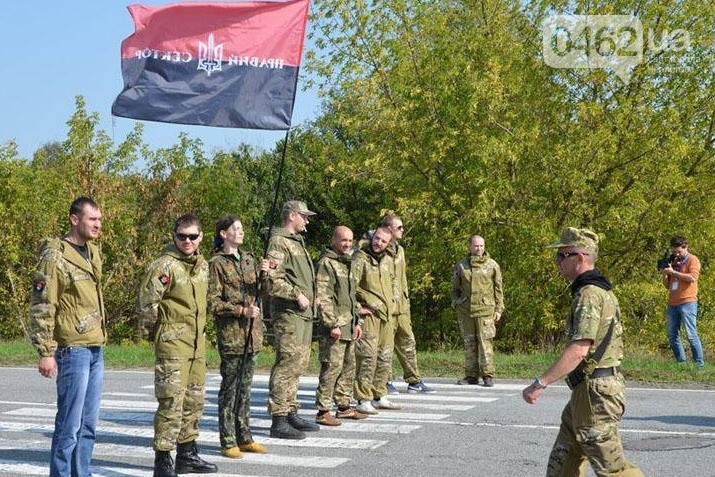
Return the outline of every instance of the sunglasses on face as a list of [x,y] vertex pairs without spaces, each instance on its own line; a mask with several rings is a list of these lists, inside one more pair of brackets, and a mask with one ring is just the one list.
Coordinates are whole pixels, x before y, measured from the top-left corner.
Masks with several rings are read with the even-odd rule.
[[555,257],[556,262],[560,263],[565,259],[571,256],[577,255],[581,252],[558,252]]
[[193,242],[199,238],[200,234],[192,234],[176,233],[175,236],[176,239],[181,242],[186,241],[187,239]]

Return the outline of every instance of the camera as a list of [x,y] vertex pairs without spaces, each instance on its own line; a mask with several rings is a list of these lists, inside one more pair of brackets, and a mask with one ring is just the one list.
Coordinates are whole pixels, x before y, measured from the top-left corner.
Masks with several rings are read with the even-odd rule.
[[657,269],[660,271],[670,266],[674,263],[675,259],[675,255],[666,250],[663,254],[662,258],[657,261]]

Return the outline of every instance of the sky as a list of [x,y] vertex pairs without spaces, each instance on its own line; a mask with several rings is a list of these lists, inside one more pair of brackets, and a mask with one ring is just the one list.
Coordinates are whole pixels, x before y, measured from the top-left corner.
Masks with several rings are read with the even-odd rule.
[[[20,157],[30,159],[37,148],[49,142],[66,140],[67,122],[75,109],[75,95],[83,95],[89,113],[97,112],[100,117],[99,127],[108,133],[118,145],[135,126],[136,120],[111,116],[111,104],[123,88],[120,64],[120,45],[122,40],[134,32],[134,27],[126,6],[132,3],[159,5],[176,2],[149,0],[65,0],[52,2],[4,0],[0,2],[0,53],[4,59],[0,95],[0,145],[12,140],[17,143]],[[203,140],[207,152],[232,149],[244,142],[267,150],[286,135],[284,131],[263,131],[170,124],[142,121],[144,125],[144,139],[152,149],[176,144],[180,131]],[[314,118],[319,113],[319,102],[316,90],[304,91],[304,78],[300,77],[291,125],[296,126]]]

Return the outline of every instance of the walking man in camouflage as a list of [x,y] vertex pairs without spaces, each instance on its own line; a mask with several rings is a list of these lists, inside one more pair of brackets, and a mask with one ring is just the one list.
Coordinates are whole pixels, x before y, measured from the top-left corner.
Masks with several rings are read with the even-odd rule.
[[[356,299],[357,284],[353,271],[353,233],[347,226],[337,226],[334,231],[330,247],[325,248],[318,263],[316,278],[320,320],[322,335],[320,339],[320,359],[321,367],[318,386],[316,390],[316,406],[318,410],[316,420],[320,425],[337,426],[343,424],[338,418],[361,419],[368,417],[351,407],[355,377],[355,353],[354,340],[359,340],[362,335],[362,329],[359,323],[359,306]],[[333,406],[333,400],[338,407],[336,418],[329,413]]]
[[305,439],[305,431],[319,431],[319,425],[300,418],[297,414],[298,409],[297,394],[300,376],[305,372],[309,361],[312,336],[312,322],[315,316],[314,270],[311,258],[306,249],[301,233],[305,232],[310,216],[316,215],[301,201],[287,201],[282,208],[282,227],[275,230],[269,242],[267,257],[271,264],[270,311],[274,329],[276,358],[270,373],[268,411],[272,418],[270,437],[286,439]]
[[387,255],[387,248],[393,236],[387,227],[377,227],[370,240],[358,253],[355,263],[355,275],[358,282],[357,299],[365,318],[362,328],[363,334],[356,344],[356,377],[354,391],[358,404],[355,409],[364,414],[378,414],[377,409],[397,410],[402,408],[388,400],[386,387],[391,371],[394,336],[390,319],[394,311],[393,288],[393,272],[392,261]]
[[595,266],[598,250],[599,235],[589,230],[569,227],[563,231],[560,239],[546,248],[557,248],[556,261],[561,275],[570,281],[573,299],[569,319],[569,331],[570,343],[551,367],[522,392],[524,401],[535,405],[546,387],[567,375],[566,381],[572,392],[571,398],[562,413],[560,430],[552,449],[547,468],[547,477],[584,475],[589,462],[597,476],[644,477],[643,471],[626,460],[619,432],[619,427],[625,408],[625,382],[619,367],[623,358],[623,344],[620,308],[609,281]]
[[500,319],[504,309],[502,278],[500,267],[485,250],[485,240],[480,236],[476,235],[470,238],[470,253],[456,265],[452,280],[451,292],[452,306],[456,311],[465,348],[465,377],[457,382],[462,385],[477,385],[481,376],[486,387],[492,387],[495,371],[492,342],[496,333],[496,324]]
[[46,378],[56,378],[57,410],[50,454],[50,477],[91,476],[90,466],[95,439],[95,429],[98,421],[104,369],[102,348],[106,341],[106,321],[101,288],[102,262],[98,247],[91,242],[99,237],[101,229],[101,211],[91,198],[81,197],[74,200],[69,209],[70,232],[62,238],[47,239],[40,248],[39,261],[33,279],[33,287],[30,304],[30,320],[29,333],[32,343],[40,356],[38,370]]
[[[404,232],[404,225],[400,217],[394,214],[386,214],[380,225],[389,229],[392,237],[386,253],[392,262],[393,294],[394,306],[393,313],[390,319],[394,335],[394,351],[403,370],[403,379],[408,384],[407,393],[435,393],[434,389],[425,385],[420,375],[417,364],[416,347],[416,342],[412,328],[408,287],[406,269],[405,251],[398,241],[402,239]],[[387,382],[388,394],[395,394],[399,393],[391,382]],[[392,372],[390,367],[390,376]]]
[[[199,218],[192,214],[186,214],[175,220],[173,242],[166,247],[161,256],[149,266],[140,286],[138,304],[140,332],[143,337],[153,337],[155,349],[155,395],[158,401],[158,407],[154,419],[154,436],[153,445],[155,452],[154,477],[172,477],[184,473],[217,473],[217,466],[199,458],[196,442],[199,433],[198,426],[203,412],[206,368],[205,333],[207,303],[208,264],[198,250],[203,237]],[[177,451],[175,469],[170,452],[176,447]]]

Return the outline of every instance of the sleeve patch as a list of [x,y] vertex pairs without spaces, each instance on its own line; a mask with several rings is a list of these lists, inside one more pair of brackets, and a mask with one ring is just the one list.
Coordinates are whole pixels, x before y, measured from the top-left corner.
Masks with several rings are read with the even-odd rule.
[[159,282],[164,286],[167,286],[171,281],[170,277],[166,274],[162,274],[162,275],[158,277]]
[[46,282],[44,281],[35,281],[33,284],[33,290],[38,293],[43,291],[44,290],[46,286]]

